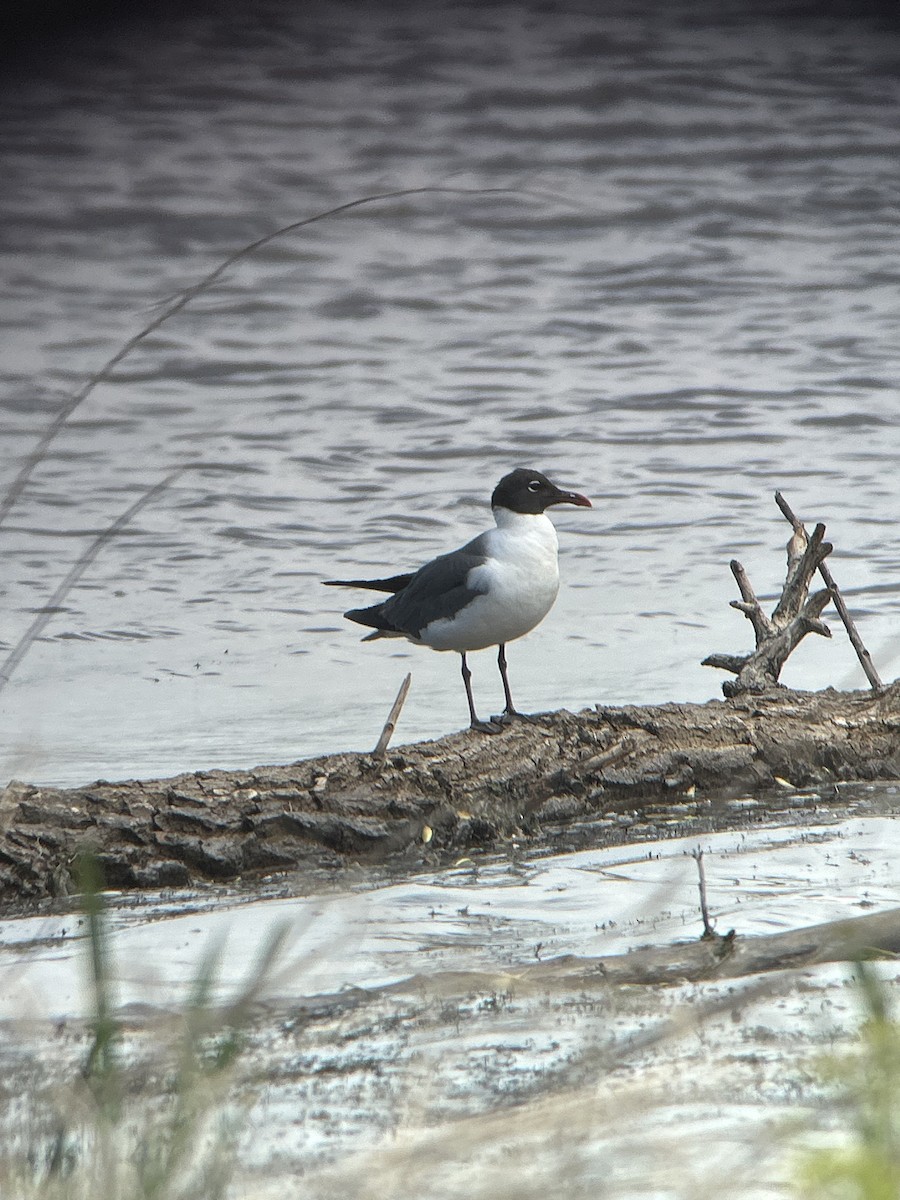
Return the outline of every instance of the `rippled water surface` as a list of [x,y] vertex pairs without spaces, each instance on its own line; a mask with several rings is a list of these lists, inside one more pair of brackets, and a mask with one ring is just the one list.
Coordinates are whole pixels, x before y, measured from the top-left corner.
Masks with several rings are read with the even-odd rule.
[[[722,676],[698,664],[711,651],[747,648],[750,626],[727,605],[735,593],[727,561],[740,557],[761,594],[780,585],[787,528],[771,499],[778,487],[807,521],[824,520],[836,548],[831,562],[884,679],[898,675],[900,590],[898,368],[900,340],[900,46],[897,31],[863,14],[851,23],[785,5],[629,4],[542,6],[295,4],[270,3],[102,28],[32,62],[2,88],[0,431],[5,488],[67,400],[171,299],[241,246],[288,223],[375,192],[420,187],[515,189],[514,194],[442,190],[369,204],[294,231],[242,260],[129,353],[63,424],[2,526],[2,649],[11,651],[90,542],[168,471],[188,468],[97,554],[2,691],[0,775],[59,782],[271,761],[374,743],[404,673],[414,684],[396,736],[408,740],[460,728],[466,714],[456,658],[390,642],[363,646],[340,612],[360,598],[320,587],[323,577],[409,569],[485,527],[492,485],[513,464],[533,465],[593,497],[595,510],[559,510],[563,592],[545,625],[509,651],[514,692],[523,709],[716,696]],[[783,677],[798,687],[866,684],[844,638],[804,643]],[[497,711],[502,693],[490,654],[472,658],[481,709]]]

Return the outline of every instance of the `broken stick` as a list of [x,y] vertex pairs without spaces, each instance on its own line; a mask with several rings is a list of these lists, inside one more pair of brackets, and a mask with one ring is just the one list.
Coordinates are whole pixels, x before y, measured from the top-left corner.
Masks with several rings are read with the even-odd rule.
[[386,751],[410,687],[412,674],[408,673],[402,683],[377,743],[372,753],[374,757],[383,757]]
[[697,863],[699,880],[699,887],[701,914],[704,931],[702,937],[708,939],[717,936],[710,920],[707,901],[705,871],[703,864],[703,851],[699,847],[692,851],[692,856]]
[[717,948],[716,952],[722,956],[730,952],[735,940],[736,934],[735,929],[731,929],[725,936],[717,933],[710,919],[707,900],[705,870],[703,863],[703,850],[698,847],[692,851],[692,855],[698,866],[700,902],[703,930],[701,941],[715,941]]
[[[818,566],[819,573],[832,595],[833,601],[862,667],[874,692],[878,693],[882,691],[884,686],[872,661],[869,652],[863,643],[841,593],[826,563],[822,561]],[[782,513],[791,524],[796,534],[808,541],[808,536],[804,525],[794,513],[780,491],[776,491],[775,500]]]

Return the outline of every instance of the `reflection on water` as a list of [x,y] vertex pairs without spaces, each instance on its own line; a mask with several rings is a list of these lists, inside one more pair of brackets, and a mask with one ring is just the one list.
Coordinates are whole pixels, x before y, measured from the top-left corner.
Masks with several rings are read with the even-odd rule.
[[[770,0],[748,13],[689,0],[665,8],[610,3],[602,13],[456,5],[302,8],[273,0],[246,10],[175,15],[149,29],[114,27],[39,62],[3,91],[2,134],[9,166],[0,198],[4,344],[0,372],[4,487],[61,404],[171,297],[241,245],[285,223],[375,191],[425,184],[524,188],[545,195],[431,195],[385,201],[297,231],[247,258],[128,356],[65,424],[3,529],[3,646],[12,648],[88,542],[175,465],[191,467],[97,557],[2,694],[2,775],[61,782],[275,760],[374,743],[403,674],[415,677],[397,736],[407,740],[459,728],[466,720],[453,660],[390,642],[361,647],[323,577],[408,568],[484,528],[491,487],[514,464],[533,464],[594,499],[593,515],[559,513],[563,593],[543,627],[509,652],[515,692],[529,708],[716,696],[721,676],[698,665],[708,652],[746,647],[750,626],[727,606],[735,591],[727,561],[738,555],[761,593],[779,587],[787,528],[770,498],[777,487],[808,521],[823,519],[837,547],[832,563],[884,678],[898,675],[898,510],[896,158],[900,139],[900,57],[895,30],[798,14]],[[844,639],[801,646],[784,677],[796,686],[865,686]],[[488,655],[472,656],[480,708],[499,706],[498,681]]]

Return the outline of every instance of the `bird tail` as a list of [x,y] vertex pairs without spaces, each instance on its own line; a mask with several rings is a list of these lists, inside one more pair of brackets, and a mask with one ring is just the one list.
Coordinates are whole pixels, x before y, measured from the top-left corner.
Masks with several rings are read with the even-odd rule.
[[413,574],[409,573],[376,580],[331,580],[323,581],[325,586],[335,586],[354,587],[385,592],[396,593],[404,589],[413,578]]
[[383,637],[404,635],[383,615],[383,604],[377,604],[370,607],[351,610],[344,613],[345,618],[364,626],[371,627],[376,631],[364,637],[364,641],[373,640]]

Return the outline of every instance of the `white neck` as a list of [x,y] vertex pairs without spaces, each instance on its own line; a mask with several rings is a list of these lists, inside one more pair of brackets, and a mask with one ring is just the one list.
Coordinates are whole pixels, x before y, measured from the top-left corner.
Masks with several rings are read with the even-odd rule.
[[544,513],[536,514],[526,514],[515,512],[500,505],[491,509],[498,528],[506,530],[518,530],[523,531],[534,530],[552,524]]
[[555,561],[558,545],[557,533],[555,527],[546,514],[522,514],[499,506],[492,510],[498,529],[490,535],[498,548],[501,545],[517,546],[520,554],[526,545],[531,548],[530,552],[542,557],[547,556]]

